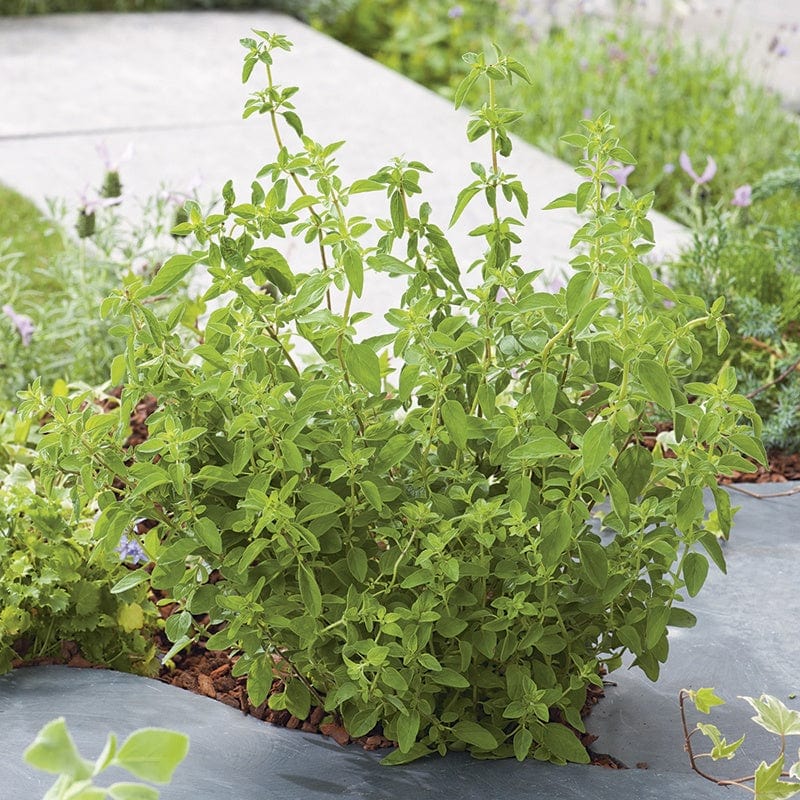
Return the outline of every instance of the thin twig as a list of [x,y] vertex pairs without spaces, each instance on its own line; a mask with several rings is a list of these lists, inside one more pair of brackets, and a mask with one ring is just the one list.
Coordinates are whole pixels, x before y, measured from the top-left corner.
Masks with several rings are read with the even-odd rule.
[[685,710],[685,700],[688,695],[683,689],[679,694],[679,702],[681,719],[684,735],[684,748],[688,755],[692,770],[702,777],[718,785],[718,780],[712,776],[702,771],[696,764],[696,758],[691,745],[691,735],[688,729]]
[[800,369],[800,358],[798,358],[776,378],[746,394],[745,397],[751,399],[755,397],[762,392],[781,382],[793,372]]
[[784,491],[765,494],[760,494],[744,488],[739,485],[734,484],[730,484],[726,487],[759,500],[766,500],[779,497],[789,496],[800,493],[800,486]]

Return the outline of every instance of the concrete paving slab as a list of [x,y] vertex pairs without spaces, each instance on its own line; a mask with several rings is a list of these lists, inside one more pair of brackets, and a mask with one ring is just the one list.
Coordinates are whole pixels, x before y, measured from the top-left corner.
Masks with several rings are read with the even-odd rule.
[[[343,750],[326,738],[267,726],[217,702],[148,679],[112,672],[51,667],[20,669],[0,678],[0,750],[4,755],[0,783],[14,800],[36,800],[48,785],[48,778],[24,766],[20,755],[42,725],[58,715],[65,716],[80,748],[88,755],[97,755],[109,729],[123,736],[141,726],[169,726],[191,735],[191,751],[164,797],[173,800],[200,800],[225,796],[236,800],[350,798],[389,800],[412,797],[430,800],[503,798],[510,800],[637,800],[689,797],[704,800],[727,796],[726,791],[692,774],[684,753],[677,702],[678,689],[713,686],[730,704],[715,710],[712,719],[731,740],[747,732],[742,768],[733,762],[738,774],[775,753],[775,740],[750,723],[751,708],[735,696],[773,694],[795,709],[800,701],[788,698],[800,688],[795,630],[800,608],[796,569],[800,556],[800,493],[761,500],[734,492],[732,499],[741,508],[725,548],[729,575],[712,574],[700,595],[688,604],[700,619],[696,628],[670,630],[671,654],[658,682],[652,684],[637,671],[619,670],[609,677],[615,682],[588,719],[588,730],[599,736],[594,749],[610,753],[632,767],[645,762],[648,768],[623,770],[530,763],[476,761],[460,754],[428,759],[404,767],[382,768],[377,754],[351,747]],[[800,489],[800,483],[756,487],[764,495]]]
[[[144,198],[162,185],[182,191],[197,173],[203,177],[202,198],[217,193],[229,177],[244,197],[258,169],[276,153],[266,118],[240,119],[248,92],[264,87],[253,78],[247,88],[240,83],[242,49],[238,41],[254,27],[283,33],[296,44],[292,54],[278,54],[274,71],[278,83],[302,87],[294,99],[309,135],[321,142],[348,140],[339,152],[342,178],[368,177],[395,155],[420,160],[435,172],[422,181],[436,223],[447,225],[459,189],[473,180],[469,162],[489,160],[485,141],[469,144],[464,133],[469,114],[396,73],[287,16],[263,11],[237,14],[218,12],[184,14],[78,15],[0,19],[0,179],[42,204],[47,196],[75,197],[85,185],[99,185],[104,171],[95,146],[104,141],[112,155],[120,155],[132,141],[136,154],[121,170],[124,187],[132,198]],[[580,222],[569,210],[540,212],[551,199],[575,189],[578,180],[570,167],[518,140],[505,169],[520,176],[530,195],[531,213],[523,234],[522,265],[557,276],[569,261],[569,240]],[[463,272],[481,254],[481,242],[466,233],[488,218],[476,201],[467,210],[453,232],[453,244]],[[375,312],[373,323],[361,329],[366,336],[385,328],[381,317],[398,291],[385,276],[375,276],[358,308]],[[675,253],[687,235],[685,229],[662,216],[653,215],[659,254]],[[360,195],[351,202],[351,210],[388,214],[387,202],[376,195]],[[304,269],[317,266],[315,249],[290,241],[284,248]]]

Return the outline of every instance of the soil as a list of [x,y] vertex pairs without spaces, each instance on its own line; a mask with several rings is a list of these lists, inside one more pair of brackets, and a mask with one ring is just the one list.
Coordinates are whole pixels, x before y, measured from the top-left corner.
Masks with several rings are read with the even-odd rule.
[[[278,726],[329,736],[342,746],[355,742],[366,750],[396,747],[396,743],[384,737],[379,727],[362,737],[351,738],[339,720],[319,707],[312,707],[308,717],[302,720],[286,712],[269,709],[268,700],[255,707],[249,700],[246,689],[246,677],[235,677],[232,673],[237,657],[228,651],[208,651],[202,641],[173,657],[171,665],[161,667],[157,680],[214,699],[253,717]],[[800,479],[800,454],[773,453],[766,467],[755,465],[752,473],[737,473],[733,476],[720,478],[721,484],[762,483],[779,483]],[[148,437],[146,419],[157,407],[156,397],[146,396],[136,407],[131,416],[131,434],[125,444],[133,448]],[[73,642],[63,642],[60,657],[35,660],[37,664],[54,663],[77,667],[100,667],[85,660]],[[628,769],[627,765],[610,755],[594,752],[590,747],[596,737],[573,730],[586,748],[592,764],[614,769]],[[587,716],[593,707],[604,695],[603,690],[590,685],[582,715]],[[159,652],[166,652],[172,645],[161,631],[156,635]],[[643,444],[653,447],[657,433],[666,427],[657,426],[651,435],[645,437]],[[269,694],[283,692],[283,683],[276,677]],[[164,619],[174,610],[174,606],[159,606],[159,612]],[[637,763],[635,768],[646,769],[647,763]],[[108,399],[104,405],[113,408],[114,400]],[[14,666],[30,666],[33,662],[25,661]],[[119,399],[121,388],[111,393]]]

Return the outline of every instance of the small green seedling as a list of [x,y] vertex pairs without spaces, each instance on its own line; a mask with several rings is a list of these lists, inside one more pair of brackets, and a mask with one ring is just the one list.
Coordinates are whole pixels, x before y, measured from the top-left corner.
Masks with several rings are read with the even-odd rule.
[[110,767],[121,767],[135,777],[145,781],[162,784],[170,783],[175,770],[188,753],[189,740],[186,735],[175,731],[157,728],[146,728],[134,731],[119,748],[115,734],[109,734],[102,752],[94,763],[83,758],[78,751],[63,717],[49,722],[39,733],[24,754],[25,761],[35,768],[59,775],[42,800],[159,800],[159,791],[151,786],[136,782],[117,782],[105,787],[94,785],[94,778]]

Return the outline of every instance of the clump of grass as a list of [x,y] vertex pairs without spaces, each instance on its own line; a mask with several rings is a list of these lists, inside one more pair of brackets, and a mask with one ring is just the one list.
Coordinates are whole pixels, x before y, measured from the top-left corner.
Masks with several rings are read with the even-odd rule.
[[34,203],[7,186],[0,184],[0,250],[4,255],[4,270],[8,269],[8,264],[13,257],[15,262],[21,262],[20,266],[30,278],[30,288],[35,291],[48,292],[53,288],[53,284],[41,267],[48,261],[64,251],[65,244],[62,232],[56,224],[38,209]]
[[[730,200],[739,185],[751,183],[800,144],[800,126],[783,111],[778,96],[749,81],[738,59],[703,51],[699,43],[688,44],[667,30],[648,31],[630,21],[613,29],[586,18],[569,27],[553,29],[540,43],[532,42],[522,58],[533,78],[532,87],[514,87],[514,100],[527,108],[518,132],[539,147],[569,162],[576,157],[559,139],[578,119],[610,109],[620,132],[639,160],[627,182],[634,191],[657,190],[656,203],[659,209],[676,216],[691,183],[678,165],[681,151],[701,165],[711,156],[719,168],[712,188],[718,198]],[[766,210],[779,222],[798,215],[800,204],[771,204]]]

